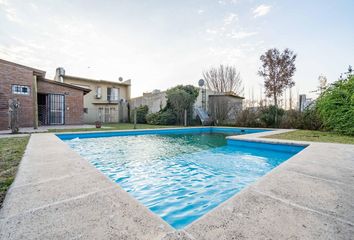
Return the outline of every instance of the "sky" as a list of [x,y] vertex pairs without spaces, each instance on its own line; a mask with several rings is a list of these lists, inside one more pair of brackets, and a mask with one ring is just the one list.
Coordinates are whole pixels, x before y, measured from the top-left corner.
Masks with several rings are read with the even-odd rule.
[[243,80],[246,98],[253,94],[256,99],[261,95],[264,80],[256,74],[261,65],[259,58],[268,48],[289,48],[297,54],[294,93],[313,95],[312,91],[318,86],[318,77],[321,73],[326,76],[329,82],[333,82],[354,63],[354,55],[353,0],[269,1],[245,0],[118,0],[112,1],[74,0],[70,1],[58,0],[0,0],[0,58],[40,69],[45,70],[49,79],[53,79],[56,67],[64,67],[68,75],[117,81],[119,77],[132,80],[132,97],[156,89],[164,90],[179,84],[192,84],[196,86],[204,71],[213,66],[227,64],[236,66]]

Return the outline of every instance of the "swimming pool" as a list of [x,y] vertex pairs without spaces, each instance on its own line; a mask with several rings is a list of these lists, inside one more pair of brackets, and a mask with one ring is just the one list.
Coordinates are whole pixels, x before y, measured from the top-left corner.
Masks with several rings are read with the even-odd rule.
[[295,154],[302,150],[304,146],[282,145],[268,144],[234,140],[227,140],[226,136],[240,134],[259,132],[263,130],[245,130],[233,128],[193,128],[189,129],[134,131],[80,134],[57,134],[61,139],[104,174],[117,183],[125,190],[176,229],[181,229],[211,210]]

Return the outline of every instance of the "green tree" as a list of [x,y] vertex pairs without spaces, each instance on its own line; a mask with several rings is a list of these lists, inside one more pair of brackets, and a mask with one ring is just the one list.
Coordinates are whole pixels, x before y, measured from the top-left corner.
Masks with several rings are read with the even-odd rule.
[[178,124],[183,124],[184,118],[184,111],[187,110],[188,119],[190,120],[192,116],[193,108],[193,106],[197,98],[199,93],[199,89],[191,85],[185,85],[187,86],[179,85],[175,87],[168,90],[167,90],[166,94],[167,100],[167,104],[166,108],[170,109],[174,110],[173,111],[176,115],[177,119],[176,119]]

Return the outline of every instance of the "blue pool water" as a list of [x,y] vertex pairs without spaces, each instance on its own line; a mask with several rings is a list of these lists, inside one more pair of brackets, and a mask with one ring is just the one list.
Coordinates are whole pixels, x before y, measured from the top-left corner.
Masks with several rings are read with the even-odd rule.
[[299,146],[263,144],[241,141],[229,141],[224,138],[229,134],[213,132],[209,132],[172,134],[168,132],[161,134],[152,133],[139,135],[127,134],[120,136],[111,136],[106,138],[96,137],[87,138],[83,135],[59,136],[76,151],[102,172],[172,226],[177,229],[181,229],[234,195],[242,189],[252,183],[278,165],[304,148]]

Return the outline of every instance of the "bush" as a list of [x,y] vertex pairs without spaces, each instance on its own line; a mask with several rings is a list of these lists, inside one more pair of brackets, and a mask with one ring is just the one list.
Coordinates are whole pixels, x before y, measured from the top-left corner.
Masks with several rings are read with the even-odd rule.
[[339,80],[331,85],[319,98],[316,104],[317,110],[322,121],[325,129],[348,135],[354,135],[354,75],[344,80]]
[[[137,108],[136,107],[136,111],[137,123],[141,123],[143,124],[147,122],[146,119],[147,113],[148,115],[148,110],[149,110],[147,105],[143,105],[145,106],[141,106]],[[131,116],[130,118],[133,123],[134,121],[134,111],[131,111]]]
[[249,109],[246,109],[241,111],[237,114],[236,121],[236,126],[245,127],[262,127],[262,123],[261,123],[259,118],[260,114],[260,112]]
[[166,109],[156,113],[152,113],[147,115],[146,118],[148,124],[159,125],[172,125],[176,124],[176,115],[173,111],[169,109]]
[[[265,127],[275,127],[275,128],[279,127],[279,125],[281,121],[281,119],[284,114],[284,110],[273,105],[271,105],[271,106],[263,108],[261,111],[260,119],[264,126]],[[277,121],[275,118],[277,112]]]
[[300,112],[296,110],[286,110],[288,111],[284,111],[284,113],[281,118],[280,121],[279,127],[282,128],[290,129],[293,128],[302,128],[303,114]]
[[301,115],[301,122],[299,128],[307,130],[320,130],[322,127],[322,122],[316,109],[318,107],[314,106],[311,106],[305,109],[305,110]]

